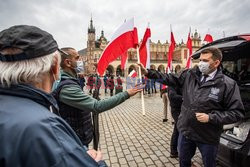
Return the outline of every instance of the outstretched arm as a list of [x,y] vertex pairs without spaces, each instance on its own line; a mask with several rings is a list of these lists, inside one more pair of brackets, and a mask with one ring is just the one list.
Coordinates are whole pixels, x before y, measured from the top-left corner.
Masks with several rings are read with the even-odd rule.
[[150,79],[155,79],[155,81],[161,83],[165,85],[171,86],[175,86],[180,87],[183,83],[184,82],[187,71],[187,70],[183,72],[180,76],[177,76],[173,74],[164,74],[160,72],[155,70],[149,69],[144,68],[142,64],[138,64],[141,68],[142,73],[147,77]]
[[90,96],[86,94],[77,86],[65,86],[61,91],[59,96],[59,100],[64,103],[70,106],[83,110],[91,112],[96,112],[100,113],[113,108],[128,99],[129,97],[133,96],[139,92],[142,91],[143,86],[136,86],[124,92],[118,93],[119,94],[113,96],[106,99],[99,100],[99,101]]

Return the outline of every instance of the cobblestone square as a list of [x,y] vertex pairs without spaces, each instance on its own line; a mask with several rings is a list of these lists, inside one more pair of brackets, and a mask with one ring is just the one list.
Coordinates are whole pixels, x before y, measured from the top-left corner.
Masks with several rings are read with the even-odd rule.
[[[173,127],[172,122],[171,115],[168,113],[168,121],[163,123],[163,103],[159,93],[151,95],[145,95],[145,103],[146,115],[142,116],[141,105],[141,99],[139,94],[131,98],[120,105],[106,112],[100,114],[99,118],[100,134],[100,141],[101,149],[104,155],[104,159],[108,165],[113,167],[124,166],[139,166],[146,167],[144,166],[160,167],[167,166],[165,167],[179,166],[178,159],[170,158],[170,141]],[[197,151],[193,159],[193,164],[198,167],[203,166],[200,153]],[[103,91],[101,98],[107,98],[109,95],[104,96]]]

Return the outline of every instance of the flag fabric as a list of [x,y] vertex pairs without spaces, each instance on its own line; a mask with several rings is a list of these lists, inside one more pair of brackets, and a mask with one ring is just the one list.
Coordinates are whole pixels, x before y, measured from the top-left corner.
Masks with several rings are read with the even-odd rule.
[[168,60],[167,73],[171,73],[172,67],[173,51],[174,53],[175,45],[176,45],[174,37],[172,30],[171,28],[171,43],[169,47],[168,58]]
[[204,36],[204,41],[209,42],[207,43],[213,42],[213,38],[212,35],[208,34],[206,34],[205,38]]
[[98,62],[97,69],[98,73],[102,76],[104,73],[109,64],[110,63],[115,60],[130,48],[136,48],[138,45],[138,39],[137,30],[135,26],[134,28],[134,19],[130,19],[121,25],[116,31],[111,39],[111,40],[104,50]]
[[129,73],[128,77],[136,78],[135,77],[137,76],[137,72],[134,70],[133,70]]
[[191,63],[193,62],[191,62],[192,48],[192,40],[190,36],[190,34],[191,30],[190,29],[188,36],[187,44],[186,44],[189,51],[188,54],[189,52],[186,66],[186,68],[191,68]]
[[161,87],[162,90],[167,89],[167,85],[162,84],[162,89]]
[[142,42],[139,49],[140,61],[143,65],[146,68],[150,68],[150,43],[151,31],[149,27],[148,27],[145,32]]
[[127,51],[125,51],[121,56],[121,69],[124,70],[126,66],[128,57],[127,55]]

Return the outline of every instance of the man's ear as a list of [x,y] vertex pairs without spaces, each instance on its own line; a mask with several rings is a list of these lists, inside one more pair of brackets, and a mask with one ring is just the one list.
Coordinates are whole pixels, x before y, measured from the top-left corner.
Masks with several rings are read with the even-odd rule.
[[64,60],[63,64],[67,67],[71,67],[71,61],[68,60],[70,59],[64,59]]
[[220,60],[217,60],[215,61],[216,65],[215,63],[216,67],[217,68],[220,64],[221,63]]
[[58,56],[54,56],[54,65],[52,67],[52,71],[55,76],[55,79],[58,80],[59,79],[60,71],[60,64]]

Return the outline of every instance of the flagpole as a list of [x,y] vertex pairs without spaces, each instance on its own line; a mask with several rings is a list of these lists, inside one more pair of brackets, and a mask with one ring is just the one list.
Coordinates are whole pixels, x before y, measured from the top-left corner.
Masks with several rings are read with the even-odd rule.
[[[141,95],[142,107],[142,113],[144,117],[145,115],[145,111],[144,96],[143,91],[141,91]],[[140,62],[139,52],[139,48],[137,45],[137,55],[138,65]],[[141,83],[142,81],[142,76],[141,72],[141,68],[139,65],[139,77]]]

